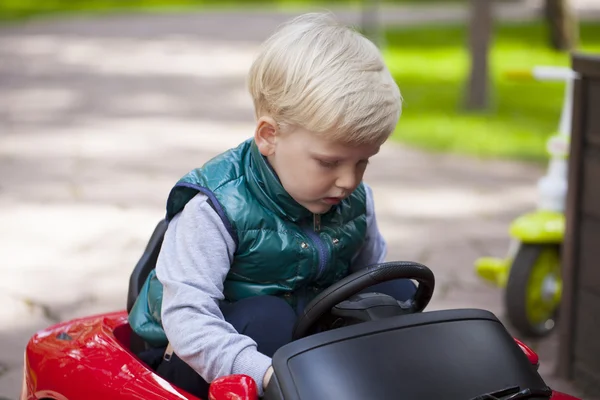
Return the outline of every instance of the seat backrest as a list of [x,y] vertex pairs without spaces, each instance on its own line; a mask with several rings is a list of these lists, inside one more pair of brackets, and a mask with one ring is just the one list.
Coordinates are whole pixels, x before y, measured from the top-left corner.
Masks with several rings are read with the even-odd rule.
[[130,277],[127,301],[127,312],[130,312],[139,294],[141,289],[149,274],[155,267],[157,260],[168,224],[167,220],[161,220],[156,227],[140,259],[136,265]]

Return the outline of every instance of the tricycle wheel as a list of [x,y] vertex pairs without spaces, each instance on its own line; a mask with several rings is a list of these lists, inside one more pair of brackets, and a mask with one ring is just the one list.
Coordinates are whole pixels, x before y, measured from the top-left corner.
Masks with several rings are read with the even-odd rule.
[[513,327],[524,337],[536,338],[545,336],[554,329],[561,297],[562,285],[560,262],[560,248],[558,244],[521,244],[511,267],[505,293],[505,302],[508,318]]

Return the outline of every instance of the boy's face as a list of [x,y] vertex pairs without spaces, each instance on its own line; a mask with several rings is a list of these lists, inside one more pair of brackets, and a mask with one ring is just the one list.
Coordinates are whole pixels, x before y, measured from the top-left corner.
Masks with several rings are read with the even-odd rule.
[[255,137],[259,150],[266,157],[277,174],[284,188],[293,199],[313,213],[320,214],[327,212],[331,207],[350,195],[361,182],[370,157],[378,153],[379,145],[366,145],[354,146],[328,141],[323,137],[302,128],[297,128],[292,132],[282,134],[275,125],[271,125],[267,119],[266,125],[262,126],[260,118]]

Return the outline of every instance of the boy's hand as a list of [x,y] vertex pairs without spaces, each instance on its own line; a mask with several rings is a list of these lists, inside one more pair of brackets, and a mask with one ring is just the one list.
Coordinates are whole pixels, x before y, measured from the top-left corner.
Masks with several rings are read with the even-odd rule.
[[273,368],[271,365],[267,370],[264,376],[263,381],[263,390],[265,390],[267,386],[268,385],[273,373]]

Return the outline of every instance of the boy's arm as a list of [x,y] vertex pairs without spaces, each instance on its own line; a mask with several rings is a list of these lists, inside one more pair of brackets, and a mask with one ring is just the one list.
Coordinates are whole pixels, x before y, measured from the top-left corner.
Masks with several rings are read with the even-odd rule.
[[365,240],[362,246],[353,259],[351,267],[351,272],[355,272],[367,266],[384,262],[387,252],[387,246],[384,238],[378,228],[375,213],[372,189],[365,183],[363,183],[366,191],[366,208],[367,230]]
[[271,363],[270,358],[258,352],[256,343],[249,337],[239,334],[224,318],[219,307],[219,302],[224,299],[223,284],[230,267],[235,249],[235,243],[218,215],[209,204],[205,195],[199,194],[186,205],[183,211],[172,219],[168,227],[157,262],[156,270],[158,278],[163,285],[162,322],[168,339],[176,354],[208,382],[222,376],[239,373],[247,374],[255,379],[261,395],[263,378]]

